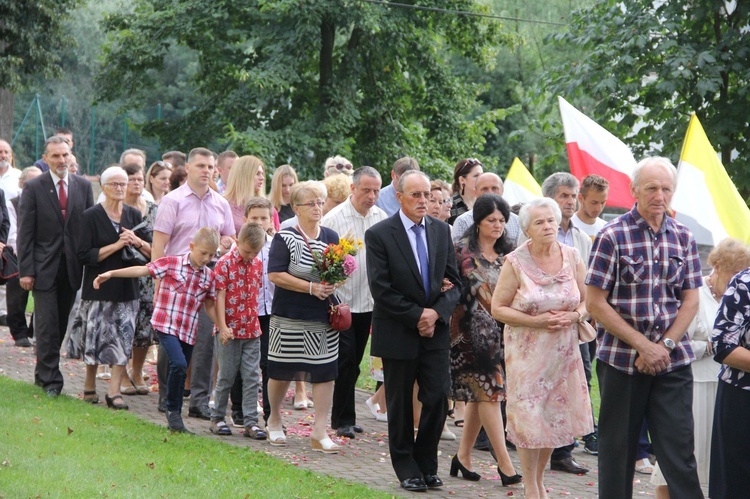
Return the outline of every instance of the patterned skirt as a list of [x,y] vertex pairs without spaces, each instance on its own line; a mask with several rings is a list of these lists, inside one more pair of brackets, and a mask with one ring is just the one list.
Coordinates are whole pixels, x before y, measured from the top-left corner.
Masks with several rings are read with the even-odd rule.
[[126,365],[131,355],[134,337],[135,320],[139,307],[138,300],[123,302],[93,301],[82,300],[72,326],[68,347],[69,357],[82,360],[88,365]]
[[338,359],[339,333],[333,330],[328,323],[291,319],[272,315],[269,328],[268,375],[270,379],[287,380],[300,380],[312,383],[319,383],[336,380],[338,372]]
[[158,337],[154,331],[151,323],[151,319],[153,312],[154,286],[154,280],[150,277],[142,277],[138,279],[139,287],[139,308],[136,319],[135,336],[133,346],[139,348],[147,348],[154,344],[158,344]]

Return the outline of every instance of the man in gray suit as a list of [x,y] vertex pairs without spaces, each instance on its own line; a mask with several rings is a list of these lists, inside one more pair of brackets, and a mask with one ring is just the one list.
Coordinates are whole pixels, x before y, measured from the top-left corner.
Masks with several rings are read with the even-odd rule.
[[43,161],[50,166],[48,171],[27,183],[21,197],[18,236],[20,283],[22,288],[33,293],[35,305],[35,329],[37,363],[35,369],[35,383],[43,388],[49,396],[56,397],[62,392],[64,378],[59,369],[60,347],[65,334],[68,318],[77,290],[81,286],[82,268],[76,257],[76,243],[80,238],[80,220],[82,212],[93,205],[93,191],[89,181],[80,176],[67,174],[71,158],[71,149],[66,137],[54,136],[46,140]]

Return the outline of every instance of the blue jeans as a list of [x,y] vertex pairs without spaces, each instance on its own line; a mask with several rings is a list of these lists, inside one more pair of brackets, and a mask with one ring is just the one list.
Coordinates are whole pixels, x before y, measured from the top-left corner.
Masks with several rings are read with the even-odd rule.
[[184,385],[186,377],[186,373],[194,347],[180,340],[175,336],[169,335],[161,332],[157,332],[159,337],[160,347],[164,349],[168,359],[169,369],[167,379],[166,409],[169,411],[181,411],[183,400]]

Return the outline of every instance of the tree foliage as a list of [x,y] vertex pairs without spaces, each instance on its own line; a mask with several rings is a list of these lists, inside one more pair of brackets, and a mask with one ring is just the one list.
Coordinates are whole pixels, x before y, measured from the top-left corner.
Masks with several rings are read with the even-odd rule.
[[[486,136],[507,113],[504,108],[480,107],[478,96],[487,86],[459,77],[450,58],[463,57],[486,69],[492,65],[496,47],[508,41],[497,21],[376,5],[356,0],[260,0],[241,2],[229,0],[137,0],[133,12],[111,16],[107,22],[111,35],[98,81],[99,97],[105,101],[125,97],[125,107],[141,106],[150,99],[158,81],[150,76],[163,69],[164,56],[176,47],[188,47],[197,57],[197,68],[190,84],[195,85],[194,107],[182,117],[147,123],[143,129],[161,138],[162,143],[185,149],[207,143],[207,138],[223,137],[236,151],[260,155],[270,164],[289,162],[302,169],[303,176],[318,176],[325,157],[341,153],[359,164],[369,164],[386,172],[395,159],[406,154],[416,156],[428,171],[445,174],[459,158],[480,152]],[[419,4],[472,11],[487,11],[472,0],[430,0]]]
[[740,190],[746,195],[750,192],[750,130],[747,125],[747,111],[750,105],[750,38],[747,34],[750,8],[747,2],[726,2],[719,0],[608,0],[583,11],[574,16],[569,30],[553,37],[559,46],[575,45],[585,50],[585,57],[573,64],[560,67],[549,75],[547,89],[574,102],[585,96],[591,99],[591,107],[577,104],[589,115],[629,143],[637,155],[656,150],[677,159],[690,114],[695,112],[701,121],[714,147],[721,152],[722,161]]

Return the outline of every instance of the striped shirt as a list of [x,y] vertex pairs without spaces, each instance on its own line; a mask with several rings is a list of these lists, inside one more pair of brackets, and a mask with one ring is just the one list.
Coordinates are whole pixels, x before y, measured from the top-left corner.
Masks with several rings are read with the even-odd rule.
[[[680,307],[682,291],[699,288],[702,283],[700,260],[694,238],[685,226],[666,216],[659,230],[654,232],[635,207],[631,211],[608,223],[596,237],[590,258],[586,284],[609,291],[608,302],[626,322],[653,342],[658,342],[673,323]],[[636,350],[607,331],[600,324],[598,333],[599,343],[597,359],[629,374],[636,374],[637,370],[634,365],[637,354]],[[665,373],[689,364],[695,360],[688,335],[684,335],[670,355],[670,363]]]
[[[334,230],[342,237],[364,240],[365,231],[377,223],[388,218],[386,212],[376,206],[372,207],[364,217],[352,206],[351,197],[333,209],[323,217],[321,224]],[[372,312],[374,303],[368,283],[366,268],[366,248],[362,247],[355,257],[358,267],[357,269],[336,292],[342,302],[349,304],[352,313],[361,313]]]

